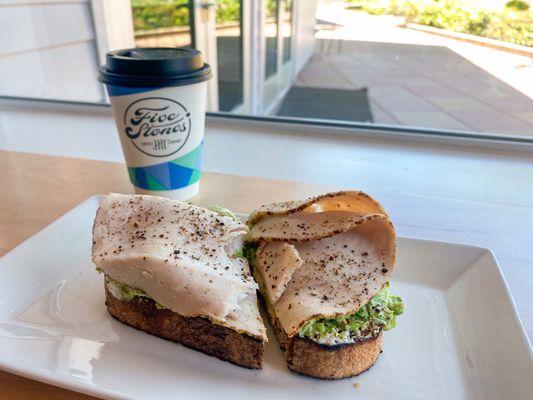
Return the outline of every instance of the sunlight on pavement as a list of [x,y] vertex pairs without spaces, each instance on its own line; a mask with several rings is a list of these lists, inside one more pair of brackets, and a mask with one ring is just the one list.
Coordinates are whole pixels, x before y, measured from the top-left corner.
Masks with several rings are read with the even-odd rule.
[[[360,91],[366,91],[373,121],[377,123],[513,135],[533,135],[533,67],[532,58],[403,27],[403,18],[392,16],[374,16],[362,12],[347,10],[337,3],[318,6],[317,12],[317,42],[315,55],[299,75],[295,85],[300,87]],[[356,112],[347,105],[343,110],[339,110],[337,119],[348,119]]]
[[375,42],[445,46],[509,85],[533,99],[533,60],[528,57],[460,41],[400,27],[404,21],[403,17],[387,16],[375,16],[360,12],[347,10],[337,5],[320,5],[317,10],[317,19],[340,25],[336,30],[325,30],[317,32],[316,37],[323,39],[330,39],[353,40]]

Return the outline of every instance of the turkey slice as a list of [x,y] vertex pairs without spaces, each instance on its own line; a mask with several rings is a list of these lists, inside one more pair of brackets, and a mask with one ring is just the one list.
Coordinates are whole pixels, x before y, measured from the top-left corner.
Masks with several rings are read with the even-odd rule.
[[269,289],[271,303],[276,303],[284,292],[295,271],[303,264],[303,260],[299,257],[298,252],[294,246],[289,244],[276,242],[269,242],[258,252],[261,254],[259,271],[261,272],[265,284]]
[[299,201],[291,201],[281,202],[263,205],[251,213],[248,220],[248,225],[254,225],[261,219],[267,216],[286,215],[302,211],[312,213],[330,211],[342,211],[370,213],[374,212],[387,215],[382,206],[375,200],[366,193],[359,191],[341,191],[324,194]]
[[[272,283],[265,285],[266,294],[274,308],[277,317],[289,337],[294,335],[303,324],[310,319],[320,316],[328,317],[355,312],[380,290],[390,278],[395,260],[395,233],[391,222],[381,206],[367,195],[360,192],[340,192],[321,196],[304,201],[264,206],[250,216],[251,229],[247,240],[260,244],[254,265],[263,278],[268,277],[266,268],[291,272],[290,281],[282,287],[285,291],[280,295],[280,287],[272,288]],[[294,255],[292,265],[280,251],[273,251],[268,249],[281,249],[285,245],[291,245],[298,256]]]
[[250,274],[247,261],[227,253],[232,247],[232,242],[241,240],[247,229],[245,225],[233,219],[193,205],[153,196],[110,194],[104,198],[97,212],[93,228],[93,261],[99,270],[115,280],[140,289],[161,305],[183,316],[204,316],[223,325],[249,332],[254,336],[265,337],[263,324],[260,320],[256,303],[252,311],[250,304],[255,301],[256,284]]

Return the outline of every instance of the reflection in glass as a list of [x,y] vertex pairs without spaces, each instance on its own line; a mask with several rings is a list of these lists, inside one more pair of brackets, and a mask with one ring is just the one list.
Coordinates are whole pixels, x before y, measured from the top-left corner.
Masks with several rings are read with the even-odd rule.
[[266,43],[265,66],[265,79],[275,74],[277,70],[277,62],[278,58],[277,49],[278,27],[278,18],[279,0],[265,0],[265,32]]
[[282,11],[283,11],[281,31],[283,39],[283,63],[290,61],[291,57],[292,31],[292,18],[293,0],[284,0],[283,5]]
[[243,49],[242,26],[242,0],[217,0],[216,21],[217,51],[218,77],[218,89],[219,111],[230,111],[238,105],[243,103]]
[[193,0],[131,0],[135,39],[135,43],[136,47],[179,47],[190,46],[194,47],[194,39],[192,34],[193,18],[191,4]]

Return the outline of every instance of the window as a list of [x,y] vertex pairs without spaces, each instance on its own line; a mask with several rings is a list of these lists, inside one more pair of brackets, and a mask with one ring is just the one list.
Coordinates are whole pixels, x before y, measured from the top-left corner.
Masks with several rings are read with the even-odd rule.
[[194,30],[194,24],[193,1],[189,0],[174,0],[170,1],[152,0],[131,0],[133,23],[135,34],[135,47],[181,47],[190,46],[194,47],[194,35],[191,34]]
[[279,20],[279,0],[265,0],[265,37],[266,44],[265,67],[265,77],[268,78],[275,74],[277,70],[278,56],[278,42]]
[[0,23],[5,37],[0,50],[0,95],[84,102],[107,103],[108,99],[102,86],[97,80],[99,65],[103,64],[107,50],[127,47],[190,46],[200,49],[213,68],[215,78],[209,82],[208,110],[273,118],[287,117],[318,120],[391,131],[416,130],[431,133],[533,139],[533,11],[528,2],[461,0],[359,0],[355,1],[297,0],[215,0],[90,0],[51,2],[24,2],[7,0],[0,9]]
[[243,61],[243,27],[242,0],[237,1],[233,0],[218,0],[216,14],[216,36],[218,84],[218,109],[221,111],[231,111],[243,103]]
[[286,0],[282,2],[284,6],[283,9],[282,25],[283,47],[283,63],[288,62],[291,58],[291,51],[292,29],[292,24],[293,0]]

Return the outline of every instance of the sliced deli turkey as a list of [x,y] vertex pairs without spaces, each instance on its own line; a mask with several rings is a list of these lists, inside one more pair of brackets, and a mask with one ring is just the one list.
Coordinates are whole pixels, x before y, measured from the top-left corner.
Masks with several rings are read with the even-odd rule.
[[261,278],[264,293],[287,337],[293,337],[304,323],[315,317],[331,317],[356,312],[383,288],[390,279],[396,256],[396,239],[393,226],[387,214],[381,205],[365,193],[357,191],[346,191],[325,194],[302,201],[293,201],[264,205],[251,214],[248,221],[250,229],[247,240],[257,245],[254,266]]

